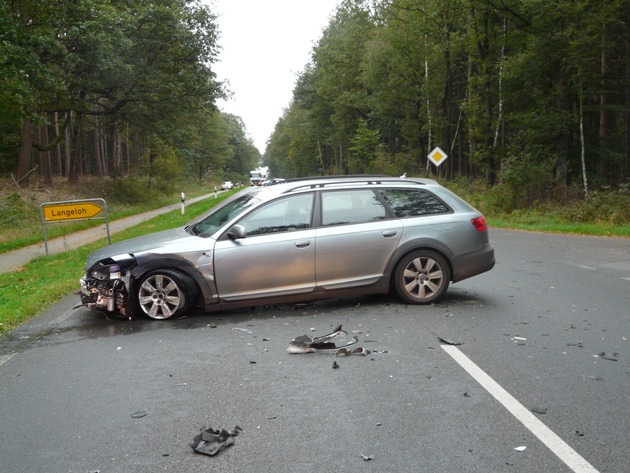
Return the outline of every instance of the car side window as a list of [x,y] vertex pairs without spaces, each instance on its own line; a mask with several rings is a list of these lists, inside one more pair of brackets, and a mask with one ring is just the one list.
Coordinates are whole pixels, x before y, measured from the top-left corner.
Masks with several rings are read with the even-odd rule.
[[451,209],[447,205],[431,192],[423,190],[401,189],[389,189],[381,192],[384,198],[391,207],[398,218],[413,217],[418,216],[450,213]]
[[325,226],[347,224],[363,223],[382,220],[386,218],[386,210],[383,204],[379,200],[372,190],[368,189],[353,190],[333,191],[322,192],[322,224]]
[[281,198],[274,201],[256,210],[239,222],[239,224],[245,227],[247,237],[252,236],[307,229],[311,227],[311,220],[313,204],[313,194],[309,193]]

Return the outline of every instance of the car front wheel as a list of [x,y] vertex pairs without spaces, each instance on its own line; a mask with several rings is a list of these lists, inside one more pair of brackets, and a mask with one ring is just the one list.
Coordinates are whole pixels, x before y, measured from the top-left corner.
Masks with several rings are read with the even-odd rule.
[[189,310],[197,293],[195,281],[188,275],[179,271],[167,269],[163,269],[150,272],[142,278],[137,292],[138,304],[145,315],[151,318],[160,320],[183,314]]
[[447,290],[450,280],[450,269],[445,259],[437,253],[429,250],[418,250],[405,255],[398,263],[394,271],[394,286],[399,297],[406,302],[412,304],[429,304],[440,298]]

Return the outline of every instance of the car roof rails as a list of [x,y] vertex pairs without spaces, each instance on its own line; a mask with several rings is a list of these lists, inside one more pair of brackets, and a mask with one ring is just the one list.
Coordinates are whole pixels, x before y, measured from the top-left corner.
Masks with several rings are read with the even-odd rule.
[[426,182],[416,179],[407,179],[385,175],[363,174],[345,175],[321,176],[316,176],[300,178],[287,179],[286,183],[295,183],[304,182],[303,186],[298,185],[287,190],[286,192],[290,192],[306,188],[323,188],[327,186],[338,185],[363,183],[370,185],[375,185],[390,182],[421,185],[425,185]]

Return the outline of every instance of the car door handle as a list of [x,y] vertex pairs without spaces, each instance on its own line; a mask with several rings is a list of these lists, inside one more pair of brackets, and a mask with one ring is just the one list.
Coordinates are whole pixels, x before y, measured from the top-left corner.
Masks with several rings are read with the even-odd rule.
[[384,231],[383,234],[384,237],[387,238],[395,237],[397,235],[397,231],[395,230],[391,230],[389,231]]
[[297,241],[295,242],[295,246],[298,248],[305,248],[309,247],[311,242],[307,240],[303,240],[301,241]]

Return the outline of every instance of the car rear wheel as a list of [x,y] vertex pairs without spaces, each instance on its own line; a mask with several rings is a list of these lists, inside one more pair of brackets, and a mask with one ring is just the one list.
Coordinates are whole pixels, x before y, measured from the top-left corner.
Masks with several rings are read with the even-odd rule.
[[186,274],[177,270],[161,269],[149,273],[142,278],[137,292],[138,304],[144,314],[151,318],[160,320],[183,314],[189,310],[197,295],[197,287],[193,278]]
[[394,273],[394,286],[399,297],[406,302],[412,304],[429,304],[440,298],[447,290],[450,280],[450,269],[445,259],[437,253],[429,250],[417,250],[406,255],[397,263]]

